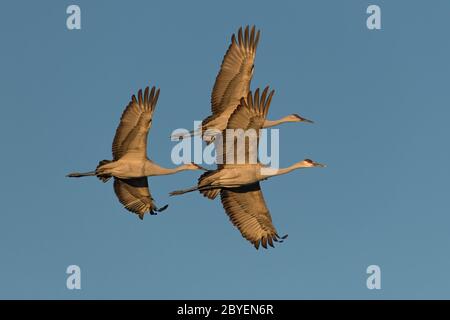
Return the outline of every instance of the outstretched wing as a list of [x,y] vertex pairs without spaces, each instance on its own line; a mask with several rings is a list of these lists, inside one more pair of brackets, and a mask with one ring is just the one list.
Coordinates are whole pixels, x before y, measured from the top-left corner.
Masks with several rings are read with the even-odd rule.
[[258,148],[259,136],[265,120],[267,116],[274,92],[273,89],[268,95],[269,87],[265,87],[260,97],[259,89],[256,90],[254,94],[250,91],[246,97],[241,98],[240,103],[229,118],[226,130],[222,132],[221,140],[216,137],[217,162],[220,166],[228,164],[240,164],[257,163]]
[[216,78],[211,97],[212,114],[219,114],[228,108],[234,108],[238,105],[240,98],[247,95],[250,89],[250,84],[253,74],[255,56],[260,34],[259,30],[255,33],[255,25],[250,30],[248,25],[243,34],[242,27],[238,30],[238,36],[236,42],[236,35],[232,35],[231,43],[223,59],[220,70]]
[[139,215],[139,219],[143,219],[144,213],[148,212],[151,214],[155,214],[166,209],[167,205],[161,208],[157,208],[151,195],[148,186],[148,182],[147,177],[140,177],[142,178],[124,179],[115,178],[114,183],[114,190],[119,200],[124,206],[128,210]]
[[268,244],[273,247],[273,242],[281,242],[286,236],[282,238],[279,237],[275,228],[272,223],[272,219],[263,197],[259,183],[252,184],[236,188],[223,189],[220,191],[222,204],[231,221],[239,230],[243,237],[249,241],[258,249],[260,244],[266,249]]
[[118,160],[126,154],[128,153],[132,153],[139,157],[146,158],[147,140],[148,132],[151,126],[153,113],[155,109],[159,95],[160,89],[156,90],[154,86],[150,91],[148,86],[145,90],[144,94],[142,94],[142,90],[139,90],[137,100],[135,95],[132,96],[131,101],[126,108],[123,113],[113,141],[112,150],[114,160]]

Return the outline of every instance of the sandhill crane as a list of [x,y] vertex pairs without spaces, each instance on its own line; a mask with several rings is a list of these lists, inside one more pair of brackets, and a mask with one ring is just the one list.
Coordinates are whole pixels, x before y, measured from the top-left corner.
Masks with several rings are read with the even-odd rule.
[[[223,140],[223,153],[230,152],[230,148],[227,148],[227,144],[232,143],[237,153],[245,152],[245,163],[241,164],[234,163],[234,157],[231,163],[218,164],[218,169],[206,172],[199,178],[197,186],[183,190],[174,191],[170,195],[178,195],[197,190],[209,199],[213,199],[220,193],[222,204],[231,221],[240,231],[243,237],[252,243],[257,250],[260,244],[265,248],[269,245],[273,247],[273,241],[280,241],[280,237],[272,223],[271,216],[264,200],[259,181],[265,180],[272,177],[288,173],[299,168],[324,167],[324,165],[308,159],[303,160],[288,167],[276,170],[263,170],[268,168],[259,162],[252,163],[247,160],[254,158],[252,154],[258,150],[250,147],[250,143],[246,143],[241,146],[235,146],[234,136],[232,141]],[[227,129],[258,130],[262,128],[274,93],[272,90],[267,97],[268,87],[266,87],[261,96],[258,88],[253,97],[250,91],[245,100],[243,97],[228,121]]]
[[80,173],[72,173],[66,176],[71,177],[96,176],[105,183],[112,177],[114,177],[114,190],[119,200],[126,209],[134,213],[138,214],[139,218],[143,219],[145,213],[148,212],[153,215],[166,209],[167,205],[161,208],[156,206],[148,188],[148,181],[147,176],[155,176],[172,174],[186,170],[195,170],[204,169],[197,165],[192,163],[182,165],[175,168],[163,168],[147,158],[147,142],[148,132],[151,126],[154,112],[158,99],[160,90],[152,87],[151,92],[147,86],[143,95],[141,90],[139,90],[137,100],[135,95],[132,96],[131,101],[125,109],[121,117],[120,123],[116,131],[112,146],[113,160],[101,160],[95,171]]
[[[254,62],[260,35],[260,31],[255,32],[255,25],[251,29],[247,25],[243,33],[242,26],[238,31],[237,41],[234,33],[232,36],[231,43],[224,57],[211,94],[211,108],[212,114],[203,120],[201,126],[198,130],[192,131],[189,135],[181,134],[173,134],[172,139],[180,138],[185,138],[191,135],[197,135],[202,133],[204,139],[209,142],[213,140],[211,133],[220,132],[226,128],[228,120],[230,116],[239,104],[241,97],[246,97],[250,90],[250,84],[253,76],[254,68]],[[277,120],[264,120],[263,127],[266,128],[289,122],[307,122],[312,123],[312,121],[304,118],[296,114],[292,114]]]

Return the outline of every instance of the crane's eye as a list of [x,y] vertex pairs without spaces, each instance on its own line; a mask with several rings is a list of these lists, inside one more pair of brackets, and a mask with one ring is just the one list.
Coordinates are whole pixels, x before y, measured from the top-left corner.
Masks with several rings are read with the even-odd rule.
[[309,163],[313,163],[314,162],[310,159],[305,159],[304,161]]

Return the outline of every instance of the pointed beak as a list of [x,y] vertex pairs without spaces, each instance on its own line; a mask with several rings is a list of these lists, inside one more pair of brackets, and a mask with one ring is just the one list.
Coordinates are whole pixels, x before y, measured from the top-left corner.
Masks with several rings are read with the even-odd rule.
[[297,114],[294,114],[294,116],[296,116],[299,120],[301,122],[312,123],[310,124],[314,123],[313,121],[302,117]]
[[322,167],[322,168],[327,166],[324,164],[319,163],[315,162],[313,163],[314,167]]
[[205,171],[207,171],[209,170],[197,164],[193,163],[192,163],[197,169]]

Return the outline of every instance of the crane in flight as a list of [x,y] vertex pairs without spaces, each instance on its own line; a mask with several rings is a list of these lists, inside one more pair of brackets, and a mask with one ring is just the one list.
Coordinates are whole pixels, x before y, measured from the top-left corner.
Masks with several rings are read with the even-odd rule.
[[123,113],[113,141],[112,148],[113,160],[102,160],[94,171],[79,173],[71,173],[66,176],[71,177],[75,177],[94,176],[98,177],[101,181],[106,182],[112,177],[114,177],[114,191],[119,200],[126,209],[138,215],[141,220],[147,212],[153,215],[166,209],[167,205],[160,208],[156,206],[149,190],[147,177],[151,176],[168,175],[187,170],[204,170],[203,168],[193,163],[184,164],[174,168],[165,168],[148,159],[147,154],[147,141],[148,133],[151,127],[153,116],[158,99],[160,90],[153,87],[150,91],[148,86],[143,94],[139,89],[137,100],[135,95],[132,96],[131,101],[125,109]]
[[[261,244],[266,249],[268,244],[273,247],[274,242],[282,241],[286,236],[280,237],[272,223],[272,219],[264,199],[259,182],[275,176],[286,174],[300,168],[324,167],[325,165],[306,159],[296,163],[288,167],[275,170],[269,168],[257,161],[250,161],[257,158],[257,143],[256,148],[247,140],[243,143],[235,143],[239,140],[236,136],[232,136],[232,141],[222,138],[222,152],[226,161],[222,164],[218,164],[217,170],[210,170],[201,175],[196,186],[187,189],[171,192],[171,195],[178,195],[197,190],[207,198],[214,199],[220,194],[222,204],[231,221],[240,231],[243,237],[252,243],[257,250]],[[253,97],[251,90],[246,97],[241,98],[239,104],[228,120],[227,129],[243,129],[243,133],[249,130],[255,130],[259,133],[265,122],[274,92],[273,89],[267,96],[268,88],[267,86],[260,96],[258,88]],[[245,162],[240,164],[236,162],[236,156],[245,153]],[[222,137],[228,137],[224,131]],[[226,154],[233,151],[231,157]]]
[[[246,97],[250,90],[250,85],[254,71],[254,63],[258,44],[260,36],[260,31],[255,31],[255,25],[250,29],[248,25],[243,32],[242,28],[238,29],[237,40],[235,34],[232,34],[231,43],[224,57],[211,94],[211,110],[212,114],[203,120],[200,128],[191,132],[187,135],[184,133],[172,135],[172,139],[179,139],[186,138],[192,135],[197,135],[202,134],[204,140],[210,142],[214,140],[214,135],[221,132],[226,128],[229,118],[239,104],[241,97]],[[261,127],[266,128],[289,122],[303,122],[312,123],[312,121],[302,117],[297,114],[291,114],[277,120],[269,120],[265,119]]]

